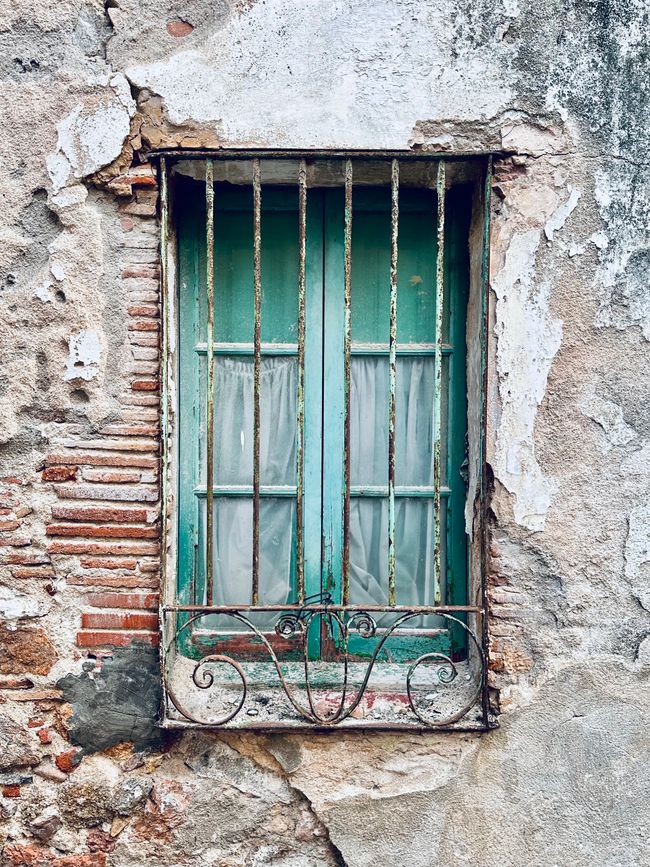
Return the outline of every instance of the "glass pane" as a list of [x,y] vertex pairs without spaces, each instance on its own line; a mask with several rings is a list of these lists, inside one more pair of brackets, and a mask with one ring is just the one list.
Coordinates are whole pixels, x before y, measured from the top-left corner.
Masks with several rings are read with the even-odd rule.
[[[215,360],[215,387],[214,484],[253,485],[254,362],[253,358],[218,356]],[[296,424],[297,362],[294,357],[264,357],[261,362],[260,383],[260,484],[265,485],[294,485],[296,480]],[[205,437],[201,436],[202,481],[205,485]],[[205,405],[201,414],[205,420]]]
[[[435,506],[433,499],[397,498],[396,503],[396,596],[398,605],[425,605],[434,603],[434,583]],[[351,505],[350,569],[350,596],[352,604],[388,604],[388,499],[369,498],[352,498]],[[443,541],[446,533],[441,533]]]
[[433,420],[435,361],[434,357],[404,357],[397,360],[396,404],[396,485],[433,486]]
[[[214,499],[214,534],[213,547],[214,605],[250,605],[252,596],[253,501],[247,497],[219,497]],[[295,582],[295,499],[263,497],[260,502],[260,604],[285,604],[291,598]],[[205,540],[206,501],[203,497],[200,503],[202,536]]]
[[[251,343],[253,339],[254,319],[253,258],[253,201],[251,188],[229,189],[216,185],[215,194],[215,341],[220,342]],[[262,294],[261,317],[261,340],[270,343],[291,343],[297,341],[298,303],[298,219],[296,190],[262,186],[261,240],[262,244],[261,276]]]
[[389,402],[388,357],[358,356],[351,359],[350,424],[351,452],[350,457],[350,477],[352,485],[388,485],[388,422]]
[[436,269],[436,223],[434,209],[434,194],[430,192],[430,209],[424,210],[401,212],[399,224],[398,286],[397,338],[399,344],[414,343],[435,343]]

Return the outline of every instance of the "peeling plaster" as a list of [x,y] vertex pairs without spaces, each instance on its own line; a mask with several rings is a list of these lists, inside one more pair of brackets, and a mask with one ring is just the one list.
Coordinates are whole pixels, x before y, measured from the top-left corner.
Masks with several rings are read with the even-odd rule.
[[101,342],[98,334],[95,330],[87,329],[70,336],[69,341],[69,351],[64,378],[67,381],[78,379],[89,381],[93,379],[98,375],[102,349]]
[[493,279],[492,286],[497,298],[495,333],[497,340],[497,366],[501,413],[497,436],[495,470],[500,481],[514,497],[513,509],[516,522],[533,531],[543,531],[553,491],[553,483],[544,476],[535,456],[534,432],[536,412],[544,397],[549,369],[561,342],[563,324],[550,313],[550,285],[546,282],[538,284],[535,279],[535,260],[541,237],[540,230],[533,229],[513,236],[508,247],[503,268]]
[[623,413],[621,407],[596,395],[591,395],[582,401],[580,408],[584,415],[596,422],[603,429],[605,436],[601,446],[602,453],[606,454],[614,447],[628,444],[637,438],[636,431],[624,422]]
[[569,188],[570,192],[569,198],[557,208],[555,212],[550,216],[545,225],[544,230],[545,235],[548,241],[553,241],[554,233],[562,228],[566,221],[577,205],[581,195],[581,191]]
[[50,607],[51,603],[42,601],[26,594],[17,592],[8,587],[0,586],[0,616],[6,621],[14,621],[22,619],[42,617],[46,614]]

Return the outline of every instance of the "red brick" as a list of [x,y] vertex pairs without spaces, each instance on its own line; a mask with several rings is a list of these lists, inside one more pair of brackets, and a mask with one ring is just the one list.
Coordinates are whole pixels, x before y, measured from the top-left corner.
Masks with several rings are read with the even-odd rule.
[[88,832],[87,839],[87,846],[91,852],[105,852],[109,853],[113,851],[117,845],[117,841],[110,833],[105,832],[98,828],[93,828]]
[[76,749],[72,749],[65,751],[56,756],[55,763],[59,770],[66,772],[72,771],[80,762],[82,757],[81,755],[81,751]]
[[158,558],[148,560],[141,560],[139,563],[140,570],[144,572],[156,572],[160,570],[160,559]]
[[156,593],[141,594],[133,593],[109,593],[92,593],[87,595],[84,600],[89,605],[99,608],[117,608],[140,609],[157,609],[159,597]]
[[136,320],[128,324],[128,330],[139,332],[151,332],[160,330],[160,323],[156,320]]
[[41,726],[44,724],[44,720],[37,718],[30,718],[27,724],[29,728],[36,728]]
[[2,786],[2,795],[7,798],[20,798],[21,794],[21,789],[20,785],[16,784],[11,784]]
[[15,530],[20,527],[20,521],[12,520],[0,520],[0,532],[6,532]]
[[141,347],[159,347],[160,340],[158,334],[150,334],[142,332],[133,331],[128,334],[130,344]]
[[136,523],[152,523],[155,515],[155,511],[136,507],[87,506],[55,505],[51,509],[53,519],[85,522],[90,521]]
[[29,689],[33,688],[34,684],[30,678],[24,677],[0,676],[0,689],[12,690],[19,689]]
[[157,632],[142,632],[82,631],[77,634],[77,646],[84,648],[89,648],[111,646],[124,647],[136,642],[143,642],[157,647],[159,640],[159,636]]
[[141,316],[142,317],[158,317],[160,311],[157,306],[143,304],[139,305],[130,305],[127,309],[128,314],[135,317]]
[[0,477],[0,483],[11,485],[17,485],[21,486],[25,484],[25,481],[16,476],[6,476],[4,477]]
[[86,575],[70,575],[67,579],[67,583],[73,586],[98,587],[108,587],[120,589],[134,589],[149,588],[154,589],[159,586],[159,579],[155,577],[141,576],[136,574],[130,575],[118,574]]
[[14,692],[11,697],[13,702],[29,702],[58,701],[62,699],[62,691],[54,689],[48,689],[38,690],[35,689],[22,692]]
[[156,631],[158,627],[158,615],[154,613],[131,613],[85,612],[82,616],[82,629],[114,629],[137,630],[147,630]]
[[139,482],[141,478],[141,473],[137,470],[106,470],[94,468],[85,468],[82,472],[83,479],[87,481],[116,484],[133,483]]
[[46,467],[42,475],[44,481],[53,481],[55,482],[75,480],[77,473],[77,466],[54,466]]
[[80,565],[85,569],[135,569],[137,565],[137,560],[133,559],[101,557],[93,558],[80,558]]
[[[69,462],[81,465],[128,467],[157,468],[158,464],[158,458],[135,454],[134,455],[124,454],[104,455],[103,454],[70,454],[67,458]],[[47,463],[55,462],[60,456],[55,455],[51,455],[46,458]]]
[[47,526],[46,531],[47,536],[67,536],[91,538],[146,539],[158,538],[159,530],[154,526],[140,527],[125,525],[111,525],[99,526],[88,524],[74,524],[70,525],[60,524],[55,524]]
[[65,445],[69,448],[74,448],[109,451],[124,452],[157,452],[159,445],[158,439],[150,438],[126,439],[102,439],[82,441],[68,441]]
[[20,565],[45,565],[50,563],[50,557],[46,554],[40,554],[21,552],[11,552],[2,556],[0,562],[4,564],[11,565],[15,564]]
[[130,425],[114,424],[102,428],[101,433],[107,436],[144,436],[157,437],[161,431],[159,425]]
[[52,743],[52,735],[49,729],[44,727],[40,729],[37,733],[40,741],[44,745]]
[[125,267],[122,271],[122,278],[127,278],[140,277],[156,279],[158,278],[160,273],[159,266],[147,264],[132,264]]
[[48,543],[48,550],[55,554],[108,554],[125,555],[155,554],[159,553],[159,544],[150,542],[133,543],[117,541],[110,543],[97,543],[76,541],[72,542],[55,540]]
[[29,676],[36,675],[48,675],[57,658],[55,648],[45,632],[42,628],[18,628],[10,629],[0,624],[0,674],[13,677],[24,674]]
[[190,23],[180,19],[177,19],[167,22],[166,29],[170,36],[177,38],[183,38],[189,35],[194,29]]
[[52,867],[106,867],[106,854],[103,852],[92,852],[91,854],[75,855],[68,855],[54,858],[52,862]]
[[28,547],[32,542],[32,538],[30,537],[13,535],[13,536],[0,537],[0,546],[11,547]]
[[130,393],[120,397],[119,399],[122,404],[126,406],[147,406],[160,407],[160,398],[158,394],[136,393]]
[[132,381],[131,388],[135,391],[157,392],[159,389],[159,380],[155,379],[141,379]]
[[11,569],[11,576],[17,579],[29,579],[42,578],[51,579],[56,577],[56,573],[51,566],[34,566],[32,567],[26,566]]

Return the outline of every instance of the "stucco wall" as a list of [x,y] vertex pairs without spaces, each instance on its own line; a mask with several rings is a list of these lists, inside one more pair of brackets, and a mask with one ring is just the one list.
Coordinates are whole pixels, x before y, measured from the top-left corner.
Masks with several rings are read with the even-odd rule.
[[[0,285],[0,609],[5,619],[0,654],[0,832],[8,865],[351,865],[648,865],[650,766],[648,759],[650,643],[650,376],[650,222],[648,6],[644,0],[339,0],[166,0],[112,0],[105,2],[2,0],[0,21],[2,126]],[[488,734],[273,736],[196,733],[164,737],[152,723],[158,698],[154,607],[158,576],[157,398],[158,268],[155,178],[143,159],[149,146],[244,146],[499,149],[492,212],[489,464],[494,478],[489,561],[491,682],[501,728]],[[106,568],[109,546],[123,561],[117,569]]]

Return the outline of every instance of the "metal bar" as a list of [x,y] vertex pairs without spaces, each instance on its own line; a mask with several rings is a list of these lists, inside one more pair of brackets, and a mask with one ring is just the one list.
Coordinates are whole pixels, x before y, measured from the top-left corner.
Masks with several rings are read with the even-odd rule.
[[[432,486],[395,486],[395,498],[434,498],[437,490]],[[351,497],[369,497],[386,498],[388,495],[388,487],[383,485],[371,485],[367,486],[351,486]],[[441,497],[449,497],[451,494],[451,489],[447,487],[443,487],[439,489]]]
[[396,603],[395,580],[396,553],[395,548],[395,447],[396,377],[397,313],[397,280],[399,201],[399,161],[393,158],[391,165],[391,239],[390,262],[390,324],[389,347],[389,417],[388,440],[388,574],[389,604],[393,607]]
[[351,419],[350,394],[351,388],[351,275],[352,253],[352,204],[353,170],[352,162],[349,158],[345,164],[344,245],[344,413],[344,487],[343,510],[342,602],[346,605],[349,601],[350,573],[350,471],[351,449],[350,437]]
[[[431,356],[435,355],[436,349],[436,344],[423,344],[399,345],[396,346],[396,354],[398,357],[403,356],[413,356],[422,357]],[[351,348],[351,356],[387,356],[390,352],[390,348],[389,344],[353,344]],[[449,344],[443,344],[442,351],[444,355],[451,355],[455,349]]]
[[[367,160],[388,161],[395,159],[402,161],[435,161],[440,159],[440,152],[427,152],[404,149],[384,150],[344,149],[335,150],[311,149],[250,149],[234,148],[212,149],[177,149],[159,149],[150,151],[149,155],[151,159],[165,157],[169,158],[198,159],[212,158],[220,160],[235,160],[268,159],[289,160],[293,159],[326,160],[363,159]],[[478,153],[470,151],[454,152],[453,161],[481,161],[491,154],[495,156],[503,155],[506,151],[489,149]]]
[[[164,607],[170,596],[174,599],[175,593],[170,594],[170,575],[174,570],[168,570],[168,510],[170,509],[169,494],[170,451],[169,386],[169,340],[171,330],[169,320],[171,313],[168,296],[169,286],[168,250],[170,221],[168,169],[167,160],[163,158],[160,162],[159,172],[160,180],[161,227],[160,232],[161,260],[161,298],[163,314],[162,329],[162,386],[161,409],[162,453],[162,512],[161,541],[161,564],[163,573],[162,590],[160,597],[160,605]],[[161,618],[161,626],[163,637],[162,646],[167,647],[165,618]],[[172,628],[178,628],[175,621]]]
[[306,300],[306,222],[307,200],[307,171],[306,162],[303,158],[300,163],[298,177],[299,197],[298,220],[299,259],[298,264],[298,370],[297,395],[296,466],[296,567],[298,600],[304,603],[305,591],[304,554],[304,438],[305,414],[304,408],[305,394],[304,390],[305,378],[305,322]]
[[484,201],[481,275],[482,289],[481,302],[482,306],[481,341],[482,402],[481,411],[480,442],[480,453],[481,467],[479,501],[480,519],[480,596],[482,608],[480,628],[483,653],[486,663],[482,671],[482,693],[481,697],[483,721],[486,726],[489,721],[489,690],[486,672],[488,663],[489,641],[487,612],[488,608],[487,587],[488,552],[488,494],[486,437],[488,402],[488,371],[489,296],[491,196],[493,163],[491,155],[487,162],[483,190]]
[[252,601],[255,606],[259,601],[259,561],[260,539],[259,517],[260,511],[260,386],[261,364],[261,174],[259,157],[253,160],[253,233],[254,301],[254,419],[253,442],[253,541],[252,564]]
[[441,417],[443,317],[444,293],[445,198],[446,176],[445,161],[439,160],[437,175],[437,254],[435,341],[436,348],[435,359],[433,422],[433,442],[434,486],[437,492],[434,505],[434,601],[437,605],[441,599],[442,580],[441,571],[441,503],[440,498],[441,474],[441,438],[442,434]]
[[196,605],[170,605],[164,606],[164,611],[169,612],[174,611],[216,613],[241,612],[253,610],[257,612],[290,612],[294,611],[307,612],[365,612],[398,613],[431,614],[453,612],[481,613],[482,609],[476,606],[447,605],[437,606],[417,606],[399,605],[389,606],[373,604],[360,606],[356,605],[319,604],[309,605],[289,604],[283,605],[275,604],[273,605],[219,605],[206,606]]
[[213,597],[213,500],[212,493],[214,473],[214,355],[213,351],[214,335],[214,182],[213,161],[209,159],[206,163],[205,175],[206,193],[206,289],[207,311],[207,396],[206,419],[206,487],[209,492],[206,503],[206,599],[210,602]]
[[[254,492],[253,485],[214,485],[212,489],[213,497],[252,497]],[[283,498],[296,496],[298,489],[294,486],[264,486],[260,485],[259,492],[261,497],[278,497]],[[207,496],[207,490],[203,487],[196,487],[193,492],[196,497],[203,498]]]
[[[253,343],[215,343],[213,347],[214,354],[218,356],[225,355],[254,356],[255,349]],[[261,355],[270,357],[279,356],[294,356],[298,355],[298,344],[281,344],[261,343],[260,348]],[[207,344],[200,342],[195,345],[194,349],[197,354],[203,355],[207,354]]]

